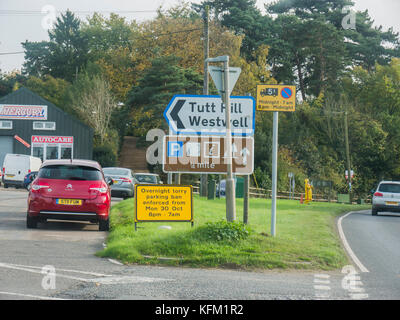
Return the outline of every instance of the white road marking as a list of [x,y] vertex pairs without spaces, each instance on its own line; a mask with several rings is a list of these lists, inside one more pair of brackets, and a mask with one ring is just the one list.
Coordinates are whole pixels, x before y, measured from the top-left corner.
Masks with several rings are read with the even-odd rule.
[[315,274],[314,277],[316,278],[320,278],[329,279],[330,277],[330,275],[326,274]]
[[331,287],[329,286],[330,282],[330,275],[324,274],[314,274],[314,283],[317,283],[313,286],[315,290],[315,296],[318,300],[320,298],[324,299],[328,299],[330,297],[330,293]]
[[109,258],[108,257],[108,261],[112,263],[117,265],[121,265],[121,266],[124,264],[116,260]]
[[369,271],[361,262],[354,253],[348,243],[343,231],[342,224],[342,220],[354,212],[349,212],[343,216],[338,219],[337,226],[338,227],[339,235],[345,248],[345,249],[353,261],[360,270],[362,272],[369,272]]
[[[136,276],[118,276],[87,272],[75,270],[57,269],[56,277],[69,279],[83,282],[92,283],[108,284],[125,283],[155,282],[160,281],[171,281],[174,279],[155,278]],[[10,269],[23,271],[40,274],[42,275],[41,267],[33,266],[24,266],[8,264],[4,263],[0,263],[0,268],[6,268]],[[58,273],[58,271],[73,272],[92,275],[96,276],[96,278],[82,278]]]
[[330,282],[331,281],[327,280],[314,279],[314,283],[331,284],[330,283]]
[[[57,271],[61,271],[74,273],[78,273],[102,277],[111,276],[105,274],[92,272],[76,270],[67,269],[63,269],[57,268]],[[29,266],[16,264],[4,263],[0,263],[0,267],[3,265],[5,265],[19,267],[31,269],[42,269],[42,267],[34,266]]]
[[42,300],[66,300],[66,299],[41,296],[26,294],[16,293],[8,292],[4,292],[0,291],[0,295],[6,295],[19,296],[23,297],[34,298]]

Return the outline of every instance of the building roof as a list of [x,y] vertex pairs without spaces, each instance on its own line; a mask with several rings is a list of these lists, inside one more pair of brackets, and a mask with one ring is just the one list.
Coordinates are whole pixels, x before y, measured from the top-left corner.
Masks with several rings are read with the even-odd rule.
[[64,111],[52,103],[25,87],[21,87],[21,88],[17,90],[12,92],[5,96],[0,98],[0,104],[6,104],[39,105],[46,105],[54,109],[63,114],[63,116],[68,117],[72,119],[76,122],[92,131],[93,129],[74,116]]

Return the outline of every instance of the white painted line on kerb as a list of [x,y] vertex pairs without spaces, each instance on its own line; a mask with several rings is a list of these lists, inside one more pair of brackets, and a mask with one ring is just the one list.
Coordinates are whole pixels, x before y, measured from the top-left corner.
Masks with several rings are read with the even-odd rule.
[[120,262],[116,260],[109,258],[108,257],[108,261],[114,264],[123,266],[123,263]]
[[342,220],[354,212],[349,212],[338,219],[337,225],[339,233],[339,235],[346,250],[350,257],[360,270],[362,272],[369,272],[369,271],[360,261],[354,253],[348,243],[343,231],[342,224]]

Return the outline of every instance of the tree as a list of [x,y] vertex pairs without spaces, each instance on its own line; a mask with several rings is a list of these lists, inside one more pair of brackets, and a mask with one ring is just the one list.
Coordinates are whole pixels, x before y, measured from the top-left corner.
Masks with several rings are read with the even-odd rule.
[[265,35],[272,26],[272,19],[267,16],[263,16],[260,11],[256,6],[256,0],[216,0],[212,1],[205,1],[200,5],[192,5],[198,11],[205,8],[205,6],[209,6],[215,17],[220,21],[222,26],[234,31],[236,35],[244,36],[241,48],[241,54],[247,61],[252,61],[254,57],[254,53],[261,44],[265,43]]
[[134,130],[140,134],[145,134],[139,128],[162,128],[167,129],[165,121],[163,119],[163,111],[173,96],[177,94],[200,94],[202,89],[203,77],[198,73],[192,69],[186,69],[179,66],[179,59],[175,56],[163,56],[152,61],[152,66],[146,72],[140,81],[138,86],[133,87],[128,97],[127,106],[131,111],[132,115],[137,127]]
[[94,77],[84,72],[77,80],[72,87],[70,91],[72,106],[76,111],[81,119],[91,127],[94,129],[95,136],[99,137],[99,145],[103,145],[106,141],[112,112],[118,107],[113,96],[112,96],[107,83],[102,77],[95,75]]
[[56,79],[50,75],[46,75],[41,78],[36,77],[32,76],[27,80],[26,85],[27,88],[36,93],[42,97],[53,103],[58,107],[62,109],[68,113],[73,114],[73,110],[67,105],[65,100],[68,88],[70,85],[70,83],[62,79]]
[[70,10],[58,17],[53,30],[48,31],[50,41],[34,42],[25,41],[22,45],[26,51],[25,56],[26,60],[23,67],[25,73],[29,75],[40,76],[48,74],[56,78],[61,78],[71,82],[75,77],[77,72],[86,66],[88,59],[88,40],[81,32],[80,27],[81,23],[79,19],[78,20]]

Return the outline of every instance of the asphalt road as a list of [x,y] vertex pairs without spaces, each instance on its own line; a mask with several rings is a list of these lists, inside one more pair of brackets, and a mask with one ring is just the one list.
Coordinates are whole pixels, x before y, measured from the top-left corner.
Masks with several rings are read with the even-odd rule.
[[[247,272],[232,270],[198,269],[132,265],[126,266],[110,259],[98,258],[94,254],[103,248],[107,233],[98,231],[98,226],[84,223],[50,221],[46,224],[40,224],[37,230],[26,229],[25,225],[27,192],[22,190],[6,189],[0,188],[0,300],[77,299],[91,299],[178,300],[220,299],[229,300],[304,300],[327,299],[341,300],[358,299],[400,299],[398,270],[399,266],[399,255],[393,254],[396,245],[388,245],[390,257],[386,256],[385,246],[380,242],[375,241],[375,247],[359,256],[370,269],[370,273],[361,273],[349,265],[348,269],[329,272],[282,272],[278,271],[258,272]],[[362,237],[367,238],[376,229],[368,229],[367,233],[360,235],[360,230],[353,225],[359,223],[361,231],[365,222],[371,228],[379,228],[387,233],[386,228],[391,229],[390,236],[379,238],[384,243],[399,240],[396,231],[400,218],[380,216],[371,218],[368,214],[353,214],[343,220],[343,227],[349,242],[363,252]],[[371,255],[375,255],[377,251],[381,251],[377,259],[369,260]],[[120,199],[113,199],[114,204]]]
[[368,272],[360,272],[365,289],[371,299],[400,299],[400,214],[380,212],[377,216],[372,216],[370,210],[365,211],[352,213],[343,220],[342,225],[346,238],[355,255]]

